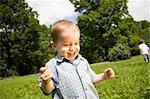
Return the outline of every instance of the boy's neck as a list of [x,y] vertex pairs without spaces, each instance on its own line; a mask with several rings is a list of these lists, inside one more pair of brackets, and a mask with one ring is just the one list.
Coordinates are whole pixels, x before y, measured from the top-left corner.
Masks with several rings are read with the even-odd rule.
[[59,54],[57,54],[56,59],[58,59],[60,61],[64,61],[64,60],[72,63],[77,59],[79,55],[76,56],[75,59],[71,60],[69,60]]

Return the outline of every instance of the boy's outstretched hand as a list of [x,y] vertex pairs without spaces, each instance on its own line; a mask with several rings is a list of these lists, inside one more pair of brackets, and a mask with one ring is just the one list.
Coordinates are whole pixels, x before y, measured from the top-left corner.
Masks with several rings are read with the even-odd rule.
[[115,73],[113,69],[111,68],[106,68],[108,69],[104,70],[104,72],[96,75],[96,77],[91,81],[95,84],[99,83],[99,82],[107,79],[114,78],[115,77]]
[[45,65],[45,67],[41,67],[40,70],[40,75],[43,81],[41,87],[44,93],[49,94],[52,92],[53,88],[53,83],[51,79],[52,78],[52,74],[49,69],[48,66],[47,62]]
[[107,68],[104,72],[104,79],[114,78],[115,77],[115,73],[113,69],[111,68]]
[[40,70],[40,75],[43,80],[43,81],[48,82],[50,81],[52,77],[52,73],[50,72],[48,68],[48,64],[46,62],[45,67],[41,67]]

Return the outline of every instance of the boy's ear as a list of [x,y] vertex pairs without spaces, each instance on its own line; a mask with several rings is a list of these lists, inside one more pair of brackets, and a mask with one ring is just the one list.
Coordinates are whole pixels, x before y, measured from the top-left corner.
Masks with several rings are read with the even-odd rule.
[[51,42],[51,46],[54,50],[55,48],[56,47],[54,42],[52,40]]

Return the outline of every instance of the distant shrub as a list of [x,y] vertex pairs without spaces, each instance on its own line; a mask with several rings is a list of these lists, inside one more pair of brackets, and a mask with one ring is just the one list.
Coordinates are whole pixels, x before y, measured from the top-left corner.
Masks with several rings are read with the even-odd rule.
[[138,47],[138,43],[140,39],[140,37],[134,34],[133,34],[129,36],[129,45],[131,53],[132,56],[139,55],[140,52]]
[[130,49],[127,45],[123,44],[116,44],[116,46],[114,46],[114,47],[109,49],[108,54],[108,58],[110,61],[117,60],[122,60],[130,58],[131,54]]
[[110,61],[121,60],[129,59],[131,57],[131,53],[130,48],[128,42],[128,38],[124,36],[119,35],[118,37],[118,41],[117,41],[116,45],[111,48],[108,49],[108,58]]

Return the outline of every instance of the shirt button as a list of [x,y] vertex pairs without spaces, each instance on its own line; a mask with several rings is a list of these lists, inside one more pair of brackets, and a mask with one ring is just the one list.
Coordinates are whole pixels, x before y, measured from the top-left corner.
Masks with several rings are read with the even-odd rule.
[[87,91],[87,88],[85,88],[85,91]]

